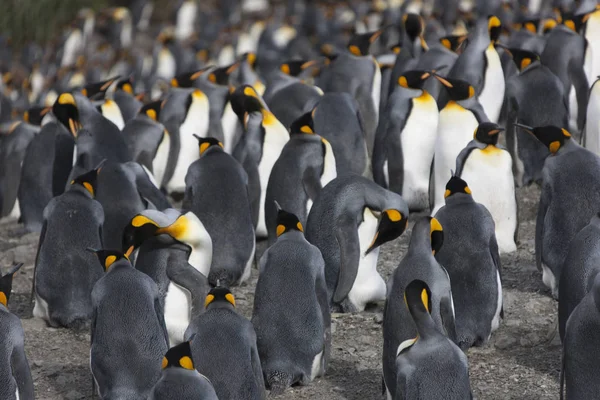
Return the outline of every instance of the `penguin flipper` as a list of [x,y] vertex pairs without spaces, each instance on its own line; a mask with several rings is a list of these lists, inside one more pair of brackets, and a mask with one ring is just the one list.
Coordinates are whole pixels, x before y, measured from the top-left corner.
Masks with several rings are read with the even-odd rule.
[[435,206],[435,175],[434,171],[435,161],[435,157],[434,157],[431,163],[430,173],[429,188],[428,195],[429,193],[429,200],[430,212],[432,212]]
[[162,331],[163,331],[167,348],[169,348],[169,337],[164,318],[164,314],[163,307],[161,306],[159,297],[157,295],[154,302],[154,307],[156,315]]
[[168,278],[174,283],[190,292],[192,305],[191,310],[191,316],[190,320],[193,320],[204,312],[204,300],[210,289],[207,277],[193,267],[189,263],[184,263],[169,261],[166,271]]
[[443,296],[440,301],[440,313],[442,321],[443,326],[449,339],[458,345],[458,340],[456,332],[455,319],[453,308],[453,302],[451,296]]
[[463,150],[459,154],[456,159],[455,176],[461,177],[462,172],[464,165],[470,154],[474,149],[482,149],[486,146],[472,139]]
[[251,359],[252,371],[260,393],[260,399],[262,400],[266,399],[266,393],[264,377],[257,347],[257,341],[256,334],[254,330],[250,324],[248,330],[248,334],[251,339]]
[[161,188],[166,188],[168,183],[172,178],[174,174],[176,168],[180,150],[181,145],[180,141],[180,137],[179,126],[173,118],[163,123],[163,124],[167,130],[170,134],[170,138],[171,140],[168,155],[168,157],[163,176],[162,182],[159,182]]
[[333,296],[333,302],[339,304],[347,297],[355,282],[358,270],[360,255],[360,244],[356,226],[356,222],[351,216],[344,216],[337,221],[336,236],[340,252],[340,262],[338,274],[338,281]]
[[545,216],[549,207],[551,199],[551,191],[548,184],[548,178],[545,173],[543,177],[542,191],[540,198],[536,220],[535,235],[535,251],[536,265],[538,270],[542,271],[542,258]]
[[324,326],[324,369],[323,373],[325,373],[329,363],[331,352],[331,317],[329,303],[329,299],[324,272],[325,265],[321,255],[319,256],[318,269],[319,270],[316,282],[316,292],[318,301],[321,309]]
[[578,107],[577,126],[581,133],[583,133],[583,129],[585,124],[586,118],[589,89],[588,81],[583,67],[583,63],[579,63],[577,58],[572,58],[568,67],[568,72],[574,87],[576,94],[576,98]]
[[69,176],[73,168],[73,154],[75,146],[75,141],[71,134],[63,131],[60,128],[55,137],[55,153],[52,176],[52,190],[53,196],[57,196],[63,193],[65,190]]
[[314,202],[316,198],[322,189],[319,172],[314,168],[307,168],[303,175],[302,181],[304,190],[309,199]]
[[171,205],[164,194],[153,184],[145,170],[139,163],[132,161],[126,163],[127,167],[134,172],[136,186],[141,198],[153,204],[157,209],[161,211],[171,207]]
[[385,181],[384,168],[386,159],[385,154],[385,146],[388,122],[385,118],[379,124],[375,134],[373,152],[371,160],[373,176],[374,182],[387,189],[387,185]]
[[20,346],[14,346],[11,356],[11,360],[10,363],[12,367],[12,373],[18,386],[19,398],[22,399],[34,399],[34,387],[30,367],[28,363],[24,348],[22,345],[23,339],[20,332],[13,330],[12,335],[18,335],[18,337],[13,337],[12,343],[20,343]]
[[[35,292],[35,284],[36,272],[39,258],[40,250],[44,240],[47,228],[47,219],[44,218],[44,220],[38,243],[37,251],[34,266],[32,286],[30,297],[30,303],[32,303],[34,298]],[[48,206],[55,204],[51,201]]]

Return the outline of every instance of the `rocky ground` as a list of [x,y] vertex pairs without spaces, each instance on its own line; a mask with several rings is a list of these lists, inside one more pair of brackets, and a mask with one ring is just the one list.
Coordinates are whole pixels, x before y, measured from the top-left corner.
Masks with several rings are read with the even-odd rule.
[[[560,364],[560,343],[552,336],[557,313],[557,305],[541,282],[541,274],[536,270],[534,258],[534,228],[539,188],[532,187],[518,190],[520,212],[520,243],[517,253],[502,257],[505,319],[486,347],[469,350],[468,354],[473,392],[476,399],[557,399]],[[35,384],[37,399],[92,399],[92,380],[89,370],[89,334],[49,328],[42,321],[32,318],[32,306],[29,302],[38,234],[25,234],[15,220],[0,222],[0,267],[7,267],[14,261],[26,263],[15,277],[10,309],[22,319],[26,337],[26,349]],[[382,303],[375,308],[361,314],[333,315],[333,346],[331,366],[326,377],[318,379],[307,387],[295,387],[279,398],[286,399],[345,399],[349,400],[381,399]],[[380,271],[387,280],[407,249],[410,231],[399,239],[384,246],[380,259]],[[246,316],[250,317],[257,274],[255,270],[249,285],[234,290],[240,311]],[[258,248],[261,253],[266,245],[262,242]]]

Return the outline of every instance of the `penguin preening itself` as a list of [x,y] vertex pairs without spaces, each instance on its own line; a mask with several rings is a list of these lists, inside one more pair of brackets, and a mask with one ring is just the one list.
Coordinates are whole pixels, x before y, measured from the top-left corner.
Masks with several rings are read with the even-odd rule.
[[161,377],[153,388],[148,400],[168,400],[172,399],[189,400],[218,400],[217,396],[210,380],[195,369],[190,346],[190,342],[184,342],[169,349],[162,360],[162,372]]
[[161,362],[168,349],[168,337],[157,287],[152,279],[132,266],[127,256],[116,250],[98,250],[89,248],[90,254],[95,253],[97,260],[95,264],[99,268],[98,262],[106,271],[103,277],[95,284],[91,295],[93,310],[91,333],[90,366],[97,392],[101,398],[146,398],[161,375]]
[[430,217],[426,217],[417,221],[413,227],[408,251],[393,273],[387,284],[387,294],[383,319],[383,385],[388,399],[398,398],[397,381],[396,357],[399,350],[413,339],[418,332],[405,302],[405,292],[408,282],[418,279],[424,281],[431,289],[429,300],[430,305],[429,309],[435,325],[439,331],[444,333],[452,340],[456,339],[454,308],[450,280],[447,272],[444,267],[437,262],[434,256],[444,245],[444,230],[437,219]]
[[213,383],[215,391],[220,399],[259,400],[264,400],[266,396],[264,379],[257,347],[257,337],[251,322],[237,312],[233,294],[225,287],[214,287],[207,296],[205,303],[206,311],[201,315],[191,322],[186,332],[186,340],[191,340],[191,350],[196,369]]
[[450,339],[440,332],[430,314],[432,309],[431,298],[431,292],[426,283],[419,280],[414,280],[408,284],[405,293],[406,303],[417,328],[418,335],[399,348],[396,360],[397,378],[397,389],[394,400],[419,400],[438,399],[461,400],[473,398],[471,392],[467,357]]
[[8,303],[11,295],[13,276],[24,265],[22,263],[15,264],[5,273],[0,275],[0,358],[4,361],[0,365],[0,382],[4,382],[0,389],[0,398],[10,400],[34,400],[34,388],[30,368],[24,348],[24,332],[21,322],[18,317],[10,312],[8,308]]
[[[375,183],[359,175],[347,174],[334,179],[323,188],[312,207],[308,217],[306,236],[307,240],[320,249],[325,261],[325,275],[327,284],[330,306],[334,308],[341,308],[343,312],[354,312],[364,310],[367,304],[384,300],[386,292],[385,283],[376,269],[379,252],[379,246],[400,236],[407,227],[409,213],[408,208],[402,197],[381,187]],[[335,241],[330,240],[335,237]]]
[[102,247],[102,228],[104,221],[104,212],[99,202],[95,200],[98,172],[102,165],[74,179],[69,190],[51,200],[44,210],[44,219],[36,256],[32,294],[35,295],[34,317],[44,319],[49,326],[79,329],[84,327],[92,316],[93,311],[91,297],[92,290],[96,281],[102,277],[102,269],[98,267],[93,255],[85,250],[89,247]]
[[561,270],[568,251],[567,245],[598,211],[596,205],[600,203],[600,157],[580,146],[566,129],[552,126],[531,127],[517,123],[515,125],[534,135],[549,150],[550,155],[546,158],[542,172],[542,188],[536,223],[535,245],[536,265],[543,273],[543,283],[550,288],[554,297],[558,297],[558,289]]
[[422,87],[427,79],[432,77],[433,73],[428,71],[407,71],[398,79],[397,86],[388,100],[388,105],[377,131],[373,153],[373,175],[376,182],[396,193],[400,194],[407,203],[410,210],[422,210],[429,207],[429,187],[430,173],[437,133],[439,115],[436,100]]
[[434,216],[442,225],[446,234],[444,246],[435,254],[436,260],[444,266],[450,278],[456,315],[456,344],[465,351],[472,346],[480,346],[488,342],[491,333],[498,329],[503,313],[500,258],[494,228],[494,221],[489,211],[482,205],[475,202],[471,190],[465,181],[454,175],[446,185],[446,204]]
[[182,208],[193,212],[202,222],[212,240],[212,260],[208,277],[211,284],[215,286],[219,284],[226,287],[243,284],[250,276],[256,247],[255,234],[248,195],[248,175],[240,163],[224,151],[223,144],[216,139],[197,137],[200,158],[190,165],[186,177],[186,188]]
[[325,374],[329,360],[331,343],[331,320],[325,275],[325,264],[319,249],[304,239],[303,225],[295,215],[279,208],[277,215],[277,241],[265,251],[260,261],[260,274],[255,293],[252,322],[257,335],[257,346],[266,383],[272,394],[281,393],[294,384],[306,385],[317,377]]
[[473,193],[473,199],[487,208],[494,220],[496,238],[500,253],[511,253],[517,250],[516,242],[518,227],[518,214],[514,180],[512,169],[513,163],[510,153],[502,146],[498,144],[499,134],[505,130],[496,124],[489,122],[484,122],[477,127],[473,139],[457,157],[455,175],[465,181],[469,182],[469,186]]

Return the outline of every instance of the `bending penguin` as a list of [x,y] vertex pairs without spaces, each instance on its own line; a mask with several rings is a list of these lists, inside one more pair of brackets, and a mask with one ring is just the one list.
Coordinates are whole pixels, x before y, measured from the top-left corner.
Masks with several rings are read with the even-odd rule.
[[363,311],[367,304],[384,300],[386,293],[385,283],[376,269],[379,252],[379,246],[400,236],[407,227],[409,213],[408,208],[402,197],[381,187],[368,179],[354,174],[348,174],[336,178],[323,189],[313,205],[308,218],[306,236],[307,240],[320,249],[325,261],[325,272],[330,306],[345,312]]

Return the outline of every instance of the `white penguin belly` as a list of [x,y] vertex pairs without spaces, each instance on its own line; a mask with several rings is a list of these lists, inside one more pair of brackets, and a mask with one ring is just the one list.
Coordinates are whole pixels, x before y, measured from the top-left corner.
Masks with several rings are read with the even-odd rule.
[[558,300],[558,288],[554,274],[550,268],[544,263],[542,261],[542,278],[544,285],[550,289],[551,289],[553,297]]
[[157,188],[161,188],[160,187],[151,171],[145,166],[140,164],[141,166],[144,170],[148,177],[148,178],[153,185]]
[[348,300],[355,306],[358,311],[363,311],[368,303],[384,300],[386,295],[386,286],[384,281],[377,271],[377,266],[378,256],[380,248],[378,247],[365,256],[365,254],[377,232],[378,220],[369,208],[365,208],[363,215],[363,221],[358,227],[358,232],[360,247],[360,257],[356,279],[348,295]]
[[436,101],[427,93],[425,98],[421,99],[422,96],[413,100],[413,105],[410,116],[400,136],[403,158],[403,169],[404,173],[402,195],[411,210],[421,210],[429,207],[429,185],[431,164],[434,153],[437,134],[439,114]]
[[176,37],[180,40],[184,40],[188,38],[193,34],[194,30],[194,25],[195,19],[197,12],[197,4],[193,1],[185,1],[181,6],[177,13],[176,30]]
[[435,179],[434,196],[434,208],[432,214],[433,216],[445,203],[444,193],[446,185],[451,176],[451,170],[455,172],[456,166],[456,159],[458,155],[472,139],[473,133],[478,126],[478,122],[473,113],[455,103],[447,106],[440,112],[437,138],[435,147],[434,164],[434,175]]
[[16,198],[15,201],[14,205],[9,215],[9,217],[16,218],[18,219],[20,216],[21,215],[20,210],[20,206],[18,198]]
[[[337,173],[336,162],[334,154],[330,143],[323,138],[325,147],[325,153],[323,161],[323,172],[320,179],[321,184],[321,188],[323,188],[330,182],[337,177]],[[307,210],[306,216],[310,213],[313,203],[312,199],[308,198],[306,206]]]
[[373,59],[375,71],[371,88],[371,96],[374,103],[375,117],[377,122],[379,118],[379,113],[381,93],[381,88],[382,78],[380,69],[377,60]]
[[596,154],[600,156],[600,83],[596,82],[592,88],[588,104],[585,131],[585,147]]
[[157,67],[156,76],[165,79],[170,80],[175,76],[176,70],[176,61],[171,52],[166,48],[162,48],[159,53],[157,63],[158,63]]
[[491,122],[497,123],[499,118],[500,113],[504,99],[505,89],[505,84],[504,75],[499,55],[493,46],[491,45],[486,49],[485,54],[487,61],[487,68],[484,77],[484,85],[478,99],[482,106],[486,114]]
[[246,263],[243,273],[239,280],[238,285],[240,285],[249,279],[251,275],[251,267],[253,263],[255,254],[256,246],[256,241],[254,241],[252,250],[249,258]]
[[103,103],[101,107],[103,116],[115,124],[119,130],[122,130],[125,124],[122,114],[118,106],[114,101],[110,100],[106,100],[104,104]]
[[227,154],[232,154],[236,143],[234,143],[234,138],[236,131],[237,126],[239,122],[235,113],[232,108],[231,104],[227,102],[221,119],[221,123],[223,131],[224,139],[224,149]]
[[323,355],[323,351],[322,351],[316,355],[313,360],[311,371],[311,381],[315,379],[315,378],[323,375],[324,374]]
[[512,158],[508,152],[491,146],[483,150],[475,149],[471,151],[463,167],[461,178],[468,183],[475,201],[485,206],[493,217],[495,224],[495,232],[500,253],[510,253],[518,250],[514,238],[517,225],[517,206],[515,196],[514,178],[512,172]]
[[584,65],[587,66],[586,71],[588,74],[588,80],[590,87],[600,74],[600,45],[599,41],[600,37],[600,11],[594,11],[589,17],[586,22],[585,37],[588,43],[588,50],[585,55],[588,56],[589,52],[589,61],[587,56]]
[[35,296],[35,303],[33,311],[33,315],[34,317],[42,319],[46,321],[50,321],[48,303],[38,295],[37,291],[36,289]]
[[492,333],[496,330],[497,330],[500,324],[500,316],[502,308],[503,303],[502,286],[499,272],[498,270],[496,275],[497,279],[497,288],[498,292],[497,299],[497,306],[495,314],[491,324],[491,333]]
[[167,330],[169,337],[170,347],[174,346],[183,342],[184,340],[184,335],[190,321],[190,313],[191,297],[188,291],[175,284],[171,281],[168,286],[167,293],[165,298],[164,313],[164,317]]
[[165,132],[163,138],[160,143],[154,158],[152,162],[152,166],[155,179],[161,186],[164,175],[166,168],[170,148],[170,144],[171,140],[169,134]]

